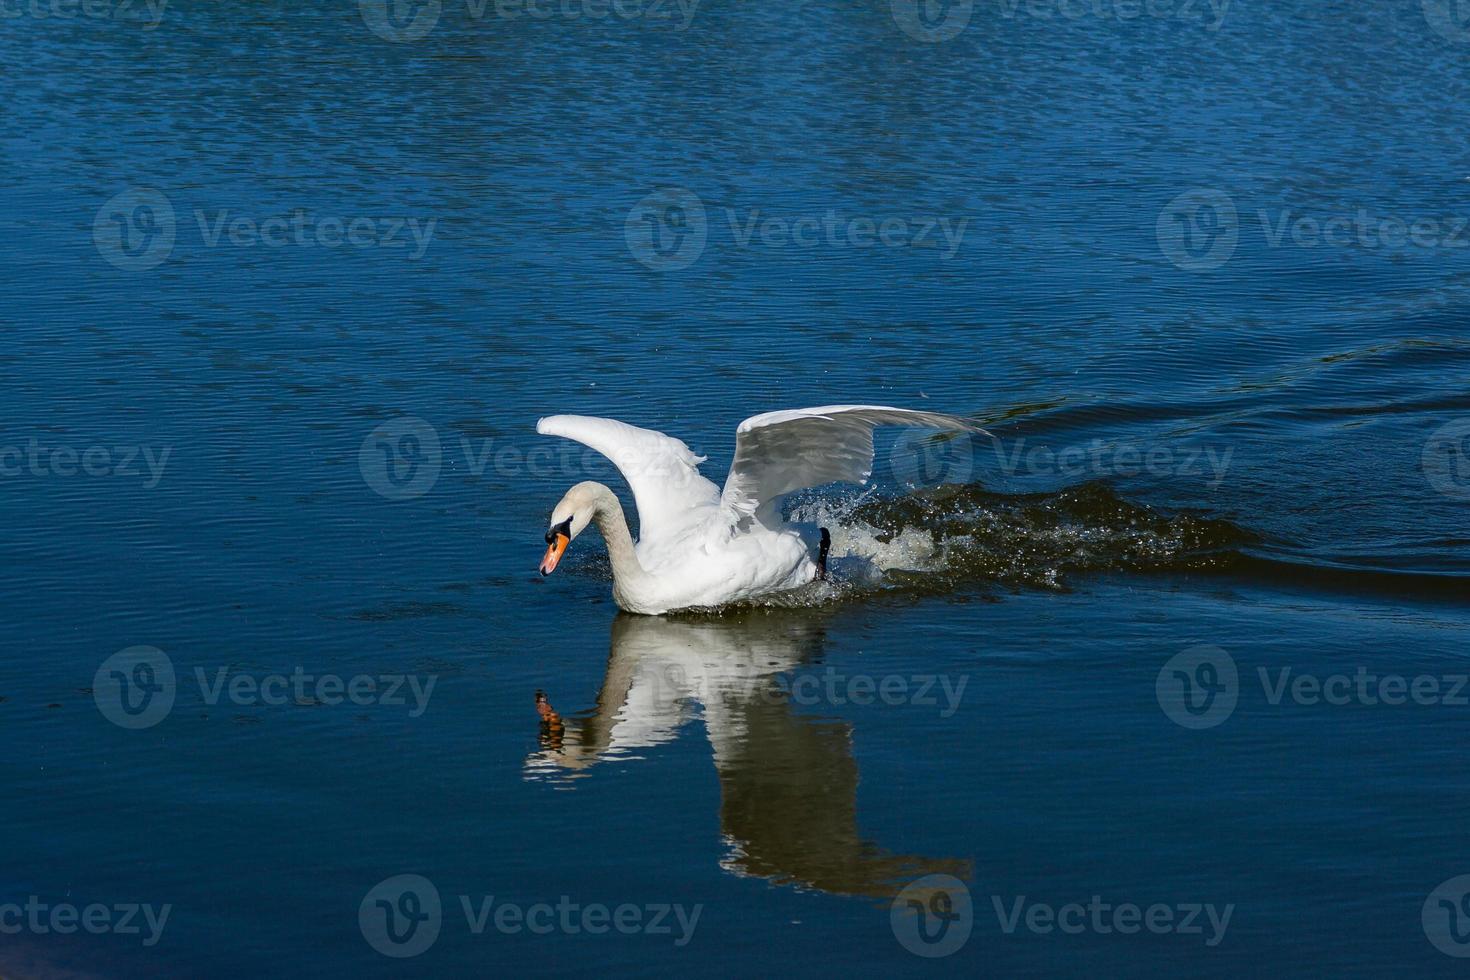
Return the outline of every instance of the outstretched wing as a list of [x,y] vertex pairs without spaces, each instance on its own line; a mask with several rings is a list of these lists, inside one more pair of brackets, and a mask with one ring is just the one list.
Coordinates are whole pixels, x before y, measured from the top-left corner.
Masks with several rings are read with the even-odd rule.
[[874,458],[873,429],[881,424],[988,433],[970,420],[951,415],[879,406],[848,405],[779,411],[751,417],[739,425],[734,460],[722,494],[722,505],[733,522],[755,515],[764,523],[781,496],[796,490],[832,482],[865,482],[871,474]]
[[719,501],[719,489],[697,471],[704,457],[697,456],[681,441],[658,432],[603,418],[567,415],[558,415],[539,419],[537,433],[567,438],[583,444],[607,457],[617,467],[632,490],[638,514],[640,541],[649,541],[687,526],[692,520],[709,515],[707,509]]

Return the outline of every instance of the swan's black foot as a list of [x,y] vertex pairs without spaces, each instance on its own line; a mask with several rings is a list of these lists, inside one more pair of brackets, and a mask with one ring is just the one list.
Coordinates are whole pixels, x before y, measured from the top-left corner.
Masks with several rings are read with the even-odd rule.
[[827,578],[827,560],[831,542],[830,534],[827,528],[820,528],[820,537],[817,579],[824,582]]

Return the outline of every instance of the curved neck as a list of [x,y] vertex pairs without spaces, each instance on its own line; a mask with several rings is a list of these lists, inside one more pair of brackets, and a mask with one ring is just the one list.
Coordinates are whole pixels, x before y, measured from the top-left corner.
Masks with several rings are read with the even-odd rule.
[[630,583],[634,580],[647,577],[648,573],[643,569],[636,556],[634,545],[620,501],[610,489],[601,486],[592,518],[604,538],[613,573],[615,585]]

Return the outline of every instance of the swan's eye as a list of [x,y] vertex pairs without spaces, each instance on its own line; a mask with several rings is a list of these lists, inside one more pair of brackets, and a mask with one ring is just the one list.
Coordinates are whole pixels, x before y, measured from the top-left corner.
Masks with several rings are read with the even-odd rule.
[[562,522],[551,527],[546,534],[544,539],[546,543],[550,544],[554,543],[555,539],[558,534],[571,538],[570,527],[573,519],[569,517]]

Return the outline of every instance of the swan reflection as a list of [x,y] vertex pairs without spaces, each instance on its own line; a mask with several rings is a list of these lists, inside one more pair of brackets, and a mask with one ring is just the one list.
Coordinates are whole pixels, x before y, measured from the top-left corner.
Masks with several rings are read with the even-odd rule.
[[762,610],[727,618],[683,619],[621,615],[614,621],[606,676],[594,710],[564,721],[543,698],[541,748],[527,759],[527,774],[541,777],[578,775],[601,761],[636,758],[640,751],[678,738],[684,725],[702,713],[721,787],[721,829],[729,850],[721,865],[728,871],[845,895],[892,897],[909,879],[934,872],[969,877],[968,861],[894,854],[859,834],[857,807],[858,768],[852,752],[852,726],[844,721],[813,716],[794,704],[792,672],[821,658],[822,623],[808,611]]

